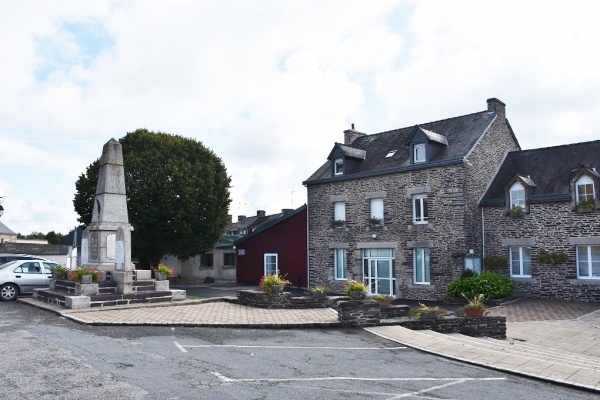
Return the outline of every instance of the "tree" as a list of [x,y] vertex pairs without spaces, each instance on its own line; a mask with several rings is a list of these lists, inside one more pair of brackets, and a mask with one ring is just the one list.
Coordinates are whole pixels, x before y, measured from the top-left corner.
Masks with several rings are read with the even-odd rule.
[[[160,132],[139,129],[119,139],[123,152],[129,221],[134,227],[132,234],[132,256],[138,260],[143,268],[156,265],[162,256],[169,254],[185,259],[210,250],[220,237],[228,220],[228,208],[230,203],[229,190],[231,181],[222,160],[196,140]],[[74,201],[75,210],[79,215],[79,221],[88,225],[91,221],[99,164],[96,159],[77,180]]]

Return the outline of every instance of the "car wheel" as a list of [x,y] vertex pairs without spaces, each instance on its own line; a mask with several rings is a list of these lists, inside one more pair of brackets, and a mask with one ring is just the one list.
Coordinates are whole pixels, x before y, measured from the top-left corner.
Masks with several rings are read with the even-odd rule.
[[13,284],[9,283],[4,285],[0,288],[0,297],[2,301],[12,301],[16,300],[19,291],[17,286]]

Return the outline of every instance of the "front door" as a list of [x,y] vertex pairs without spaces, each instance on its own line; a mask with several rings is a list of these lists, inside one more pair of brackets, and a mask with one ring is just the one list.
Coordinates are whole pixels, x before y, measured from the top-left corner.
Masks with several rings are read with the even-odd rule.
[[371,295],[379,294],[394,295],[395,291],[394,249],[364,249],[363,254],[364,282],[368,289]]

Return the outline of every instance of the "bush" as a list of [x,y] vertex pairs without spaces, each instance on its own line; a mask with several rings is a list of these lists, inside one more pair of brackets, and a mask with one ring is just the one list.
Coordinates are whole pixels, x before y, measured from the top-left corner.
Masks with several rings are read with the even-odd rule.
[[447,314],[447,310],[444,309],[438,306],[430,307],[422,303],[419,303],[419,306],[414,307],[410,308],[409,313],[410,316],[415,318],[419,318],[423,313],[434,313],[439,316],[443,316],[443,315]]
[[482,275],[456,279],[449,284],[447,290],[448,295],[452,297],[462,297],[463,293],[466,297],[473,298],[481,294],[487,299],[503,298],[511,296],[514,290],[514,283],[506,276],[487,271],[480,274]]

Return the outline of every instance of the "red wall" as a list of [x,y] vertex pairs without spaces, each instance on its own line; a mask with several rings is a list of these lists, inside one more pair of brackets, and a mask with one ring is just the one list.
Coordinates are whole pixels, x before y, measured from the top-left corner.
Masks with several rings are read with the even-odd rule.
[[[264,272],[264,253],[278,253],[279,274],[292,282],[292,286],[307,287],[307,217],[306,208],[300,212],[237,244],[236,271],[238,282],[257,285]],[[245,250],[245,255],[238,254],[240,249]]]

